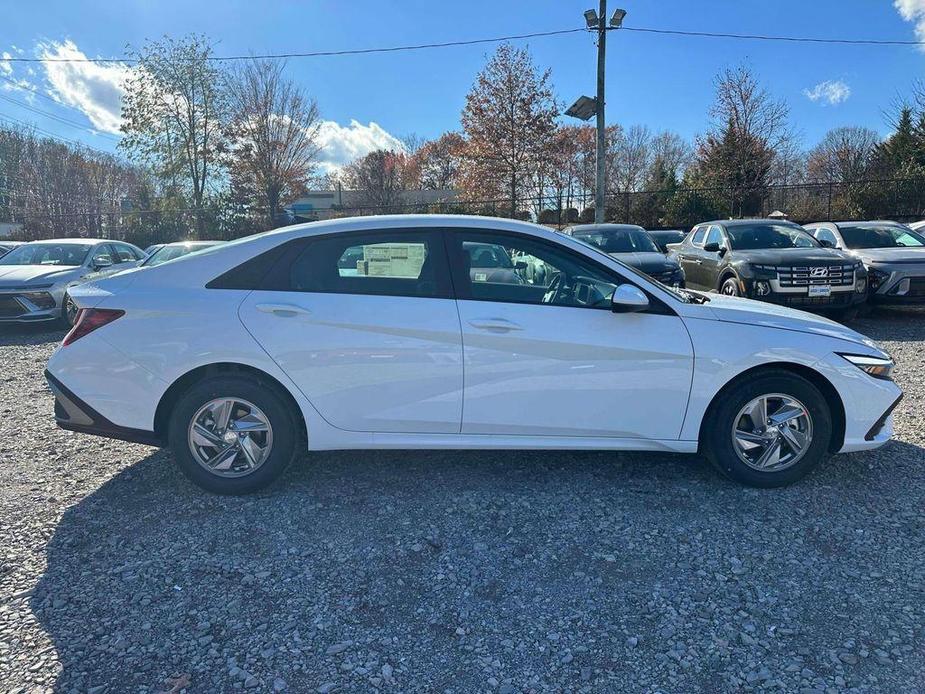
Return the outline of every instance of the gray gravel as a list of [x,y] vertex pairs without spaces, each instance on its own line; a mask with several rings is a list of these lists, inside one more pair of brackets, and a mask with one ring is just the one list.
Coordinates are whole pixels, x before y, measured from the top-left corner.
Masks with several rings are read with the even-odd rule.
[[921,418],[925,396],[925,313],[893,310],[858,322],[856,327],[882,342],[899,361],[897,377],[907,396],[897,415],[898,440],[877,452],[840,456],[797,486],[772,492],[743,489],[718,477],[696,457],[649,454],[444,452],[354,452],[314,454],[270,491],[250,498],[221,498],[200,493],[177,472],[164,451],[57,431],[41,371],[60,333],[4,332],[0,343],[0,691],[13,692],[424,691],[428,692],[627,691],[639,692],[800,691],[916,692],[925,690],[925,457]]

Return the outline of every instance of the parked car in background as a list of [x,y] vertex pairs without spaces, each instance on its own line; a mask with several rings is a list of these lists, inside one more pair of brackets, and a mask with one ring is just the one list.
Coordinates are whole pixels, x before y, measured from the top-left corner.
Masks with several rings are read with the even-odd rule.
[[184,241],[160,245],[138,264],[141,267],[152,267],[174,259],[224,243],[224,241],[216,241],[207,240],[203,241]]
[[846,251],[863,262],[868,272],[869,299],[875,303],[925,303],[925,237],[905,225],[890,221],[871,221],[867,222],[820,222],[804,226],[817,240]]
[[[720,470],[745,484],[769,488],[795,482],[833,452],[874,449],[892,436],[891,412],[902,392],[890,379],[892,360],[870,340],[847,328],[805,313],[744,300],[671,289],[585,243],[532,224],[484,217],[412,215],[333,220],[289,227],[235,241],[146,270],[104,278],[73,290],[81,318],[48,362],[46,376],[56,399],[55,418],[63,429],[170,447],[180,468],[197,484],[216,493],[247,493],[268,485],[305,449],[579,449],[705,452]],[[471,248],[502,247],[513,257],[535,257],[555,271],[548,286],[472,279]],[[381,271],[362,275],[342,273],[339,259],[357,250],[383,264]]]
[[677,260],[666,256],[652,238],[642,227],[626,224],[589,224],[565,228],[562,232],[595,247],[628,265],[670,286],[685,287],[685,276]]
[[3,256],[14,248],[25,243],[18,241],[0,240],[0,257]]
[[906,226],[908,226],[915,231],[922,231],[925,227],[925,220],[919,221],[911,223]]
[[474,282],[517,284],[525,284],[524,278],[517,270],[524,271],[528,268],[522,260],[518,269],[507,250],[502,245],[486,243],[469,242],[463,245],[469,260],[470,272],[470,278]]
[[696,225],[683,243],[672,248],[685,272],[688,287],[721,293],[730,296],[743,296],[800,308],[847,311],[866,301],[867,275],[862,263],[846,252],[825,247],[799,225],[785,221],[756,219],[716,221]]
[[19,246],[0,258],[0,322],[29,323],[63,319],[72,325],[76,315],[76,307],[69,297],[69,288],[84,281],[133,267],[144,257],[143,251],[133,245],[119,241],[79,238],[33,241]]
[[657,245],[662,253],[668,253],[668,244],[681,243],[688,233],[680,230],[646,230],[649,235]]

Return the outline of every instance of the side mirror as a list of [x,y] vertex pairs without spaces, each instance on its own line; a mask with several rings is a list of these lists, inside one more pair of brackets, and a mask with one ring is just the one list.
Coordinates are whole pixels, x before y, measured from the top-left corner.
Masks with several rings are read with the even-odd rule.
[[93,265],[94,269],[99,270],[113,266],[112,260],[109,258],[101,257],[93,261]]
[[631,284],[621,284],[615,290],[612,296],[611,303],[611,310],[615,313],[628,313],[637,312],[645,310],[649,307],[649,301],[647,296],[637,287]]
[[514,265],[515,269],[518,270],[526,270],[528,266],[527,262],[525,261],[516,261]]
[[703,250],[707,252],[716,253],[720,253],[720,255],[725,255],[725,249],[715,242],[711,242],[704,245]]
[[828,239],[817,239],[822,246],[826,248],[835,248],[835,244],[833,243]]

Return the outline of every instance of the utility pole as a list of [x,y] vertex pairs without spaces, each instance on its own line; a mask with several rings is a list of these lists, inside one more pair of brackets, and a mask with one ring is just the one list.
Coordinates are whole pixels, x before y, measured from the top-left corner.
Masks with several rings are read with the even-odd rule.
[[610,18],[608,27],[606,0],[599,0],[599,13],[592,9],[585,11],[584,15],[588,29],[597,33],[598,56],[597,61],[597,85],[595,98],[581,96],[564,114],[587,122],[596,115],[596,171],[595,194],[595,223],[603,223],[605,217],[606,151],[605,98],[605,78],[606,34],[608,30],[620,28],[627,11],[618,8]]
[[595,223],[599,224],[605,222],[605,184],[606,162],[605,111],[605,69],[607,21],[606,0],[600,0],[598,19],[597,89],[596,94],[596,173],[595,196]]

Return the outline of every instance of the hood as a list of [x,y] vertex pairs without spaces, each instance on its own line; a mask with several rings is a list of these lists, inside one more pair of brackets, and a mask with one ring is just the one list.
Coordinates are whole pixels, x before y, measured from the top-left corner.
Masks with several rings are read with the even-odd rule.
[[81,266],[23,265],[0,265],[0,287],[13,287],[17,288],[24,285],[43,284],[51,284],[75,279],[81,276],[84,270]]
[[680,266],[676,260],[658,252],[633,252],[631,253],[609,253],[610,256],[646,274],[656,274],[676,269]]
[[762,326],[819,335],[839,339],[880,350],[876,343],[865,336],[841,324],[821,316],[782,306],[749,299],[714,294],[710,294],[708,306],[719,321]]
[[850,251],[851,255],[861,260],[866,264],[875,263],[894,263],[925,264],[925,247],[909,248],[899,247],[895,248],[858,249]]
[[731,262],[744,262],[771,265],[795,265],[806,263],[834,264],[846,261],[854,262],[856,258],[843,251],[824,248],[787,248],[785,249],[764,249],[732,251],[731,256]]

